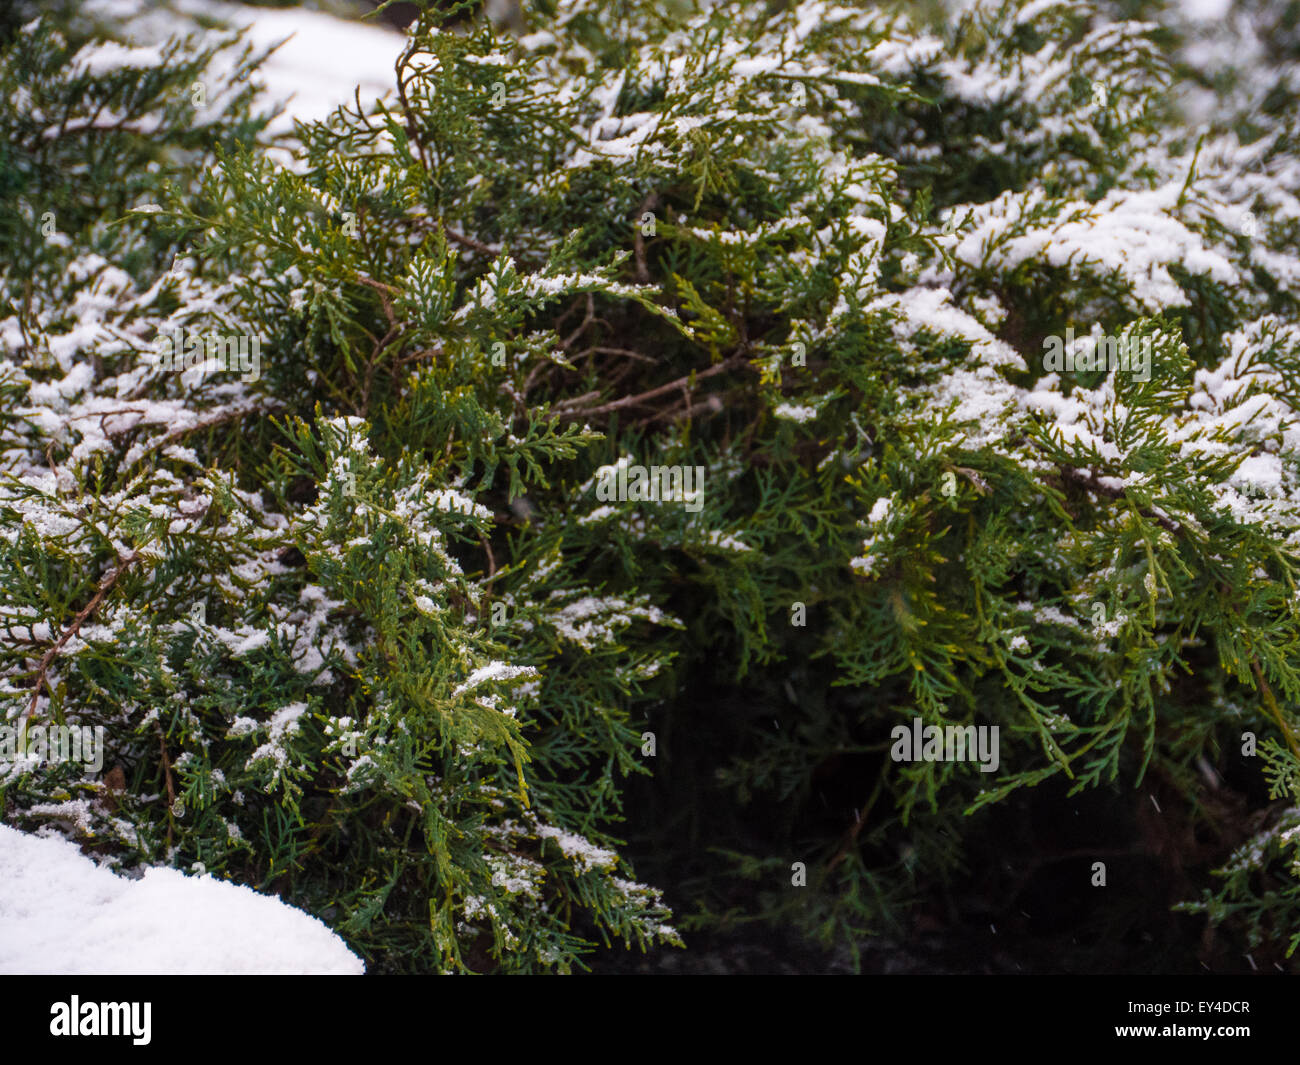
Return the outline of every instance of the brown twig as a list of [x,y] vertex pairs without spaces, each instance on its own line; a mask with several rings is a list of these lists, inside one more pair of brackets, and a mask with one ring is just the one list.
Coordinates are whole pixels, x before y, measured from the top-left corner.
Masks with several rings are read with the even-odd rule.
[[116,568],[101,581],[94,595],[56,642],[46,651],[38,665],[30,703],[27,712],[26,719],[29,723],[35,712],[42,687],[48,686],[48,672],[59,652],[63,647],[78,631],[118,580],[140,556],[140,552],[136,551],[122,560],[120,565]]
[[388,294],[400,291],[394,287],[378,281],[363,274],[357,274],[357,281],[379,292],[384,314],[392,330],[398,328],[398,323],[393,311],[392,304]]
[[166,788],[168,796],[168,808],[169,814],[167,834],[167,846],[169,850],[172,842],[172,817],[174,817],[176,798],[171,765],[166,747],[165,736],[159,722],[155,719],[155,725],[158,731],[160,749],[164,771]]
[[390,318],[391,325],[388,332],[381,338],[376,341],[370,358],[367,363],[360,408],[357,412],[362,417],[368,416],[369,402],[375,370],[382,352],[400,333],[400,326]]
[[616,355],[651,364],[655,364],[659,360],[632,350],[623,348],[599,346],[595,346],[578,353],[574,358],[579,358],[590,353]]
[[558,409],[554,411],[559,417],[572,418],[586,417],[605,413],[642,403],[668,393],[689,387],[693,379],[699,380],[725,372],[745,362],[744,355],[738,353],[705,370],[697,371],[655,388],[636,395],[624,397],[595,407],[572,409]]
[[441,345],[436,347],[422,349],[407,355],[398,357],[394,360],[394,364],[400,366],[425,357],[437,357],[443,354],[443,349]]
[[517,405],[517,409],[522,410],[523,405],[522,401],[543,373],[556,364],[546,360],[538,360],[530,370],[524,382],[520,398],[521,402]]
[[411,60],[420,50],[417,37],[413,35],[396,60],[395,67],[398,96],[405,116],[404,127],[409,139],[416,147],[416,151],[422,166],[427,173],[431,171],[424,141],[418,132],[414,119],[415,112],[411,105],[407,91],[407,84],[418,76],[418,69],[414,69],[408,74],[406,70]]
[[494,258],[501,254],[501,249],[495,249],[488,245],[456,231],[439,221],[439,225],[445,235],[453,241],[464,246]]
[[891,763],[886,762],[877,779],[875,787],[861,809],[855,813],[855,821],[846,834],[840,847],[827,865],[826,872],[831,872],[845,858],[860,834],[877,799],[882,791]]
[[1300,746],[1295,735],[1286,722],[1277,703],[1271,688],[1263,674],[1257,658],[1252,655],[1250,663],[1258,686],[1267,708],[1282,732],[1292,753],[1296,758],[1300,760]]
[[572,345],[582,334],[594,320],[594,299],[591,293],[586,293],[586,311],[582,322],[570,335],[559,342],[559,347],[566,352],[570,350]]
[[[1124,499],[1127,495],[1121,490],[1112,488],[1101,483],[1095,473],[1084,474],[1081,469],[1074,467],[1065,467],[1065,471],[1070,478],[1096,492],[1112,499]],[[1152,512],[1144,515],[1157,523],[1168,531],[1175,534],[1181,532],[1181,527],[1175,522],[1164,516]]]
[[241,418],[248,414],[260,411],[274,411],[282,408],[283,404],[278,401],[251,400],[216,411],[216,413],[199,418],[194,425],[174,429],[144,447],[135,462],[149,454],[191,433]]
[[495,248],[455,230],[446,225],[442,220],[426,215],[411,214],[406,216],[417,224],[435,228],[451,241],[486,255],[494,259],[501,254],[502,249]]
[[646,212],[655,210],[659,203],[659,196],[657,192],[651,192],[646,198],[637,212],[637,217],[634,223],[634,254],[636,266],[636,279],[639,284],[648,285],[651,281],[647,261],[644,237],[641,227],[641,219]]
[[583,294],[578,294],[558,318],[554,319],[553,324],[554,331],[558,334],[564,323],[576,312],[583,302]]

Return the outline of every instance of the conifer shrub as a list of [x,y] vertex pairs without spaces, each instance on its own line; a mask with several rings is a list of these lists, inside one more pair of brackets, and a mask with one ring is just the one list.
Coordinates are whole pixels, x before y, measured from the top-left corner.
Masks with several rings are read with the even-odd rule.
[[[177,865],[270,890],[328,921],[378,971],[571,971],[599,944],[682,945],[676,927],[755,917],[852,949],[964,868],[998,861],[978,834],[992,812],[1063,780],[1073,793],[1158,781],[1191,820],[1212,818],[1207,795],[1244,773],[1267,791],[1248,834],[1214,826],[1238,851],[1214,879],[1205,863],[1187,903],[1284,956],[1300,938],[1300,683],[1297,184],[1295,109],[1276,108],[1247,132],[1227,109],[1198,131],[1184,119],[1166,30],[1069,1],[989,2],[931,21],[874,5],[535,3],[515,37],[429,11],[411,31],[387,102],[300,127],[289,152],[267,150],[252,54],[211,74],[238,41],[188,39],[149,54],[36,19],[5,31],[0,292],[0,664],[5,718],[26,746],[0,768],[5,822],[66,832],[114,866]],[[102,767],[32,753],[32,732],[64,725],[104,729]],[[955,727],[994,737],[989,759],[928,758],[905,737]],[[617,825],[628,816],[665,880],[639,881]]]

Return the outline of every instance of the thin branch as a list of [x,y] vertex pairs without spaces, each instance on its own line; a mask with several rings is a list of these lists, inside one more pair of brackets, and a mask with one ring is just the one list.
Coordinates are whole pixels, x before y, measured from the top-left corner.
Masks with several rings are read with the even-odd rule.
[[[1070,478],[1094,491],[1111,499],[1127,499],[1126,493],[1122,490],[1110,487],[1101,483],[1095,473],[1086,474],[1080,469],[1076,467],[1065,467],[1065,471]],[[1144,516],[1154,521],[1171,533],[1177,534],[1181,532],[1181,527],[1174,521],[1153,511],[1149,513],[1144,511],[1140,511]]]
[[643,202],[637,213],[637,217],[634,222],[634,252],[636,267],[636,279],[639,284],[647,285],[651,283],[651,279],[647,263],[645,243],[641,225],[641,219],[646,212],[652,211],[659,205],[659,193],[651,192]]
[[445,235],[453,241],[464,246],[480,252],[495,259],[501,254],[501,249],[497,249],[454,230],[439,221],[439,225]]
[[449,240],[495,259],[502,253],[503,248],[496,248],[451,228],[440,219],[426,215],[414,214],[407,214],[407,218],[416,224],[436,228]]
[[831,872],[847,855],[867,822],[869,815],[883,788],[891,763],[887,762],[877,778],[876,785],[860,811],[855,811],[855,821],[846,834],[841,845],[826,867],[826,873]]
[[166,788],[168,796],[168,812],[167,847],[170,851],[172,841],[172,821],[175,815],[175,808],[176,798],[171,765],[166,746],[164,733],[159,722],[156,718],[154,723],[158,733],[162,763],[164,770]]
[[636,360],[645,363],[656,364],[658,360],[638,352],[629,349],[613,347],[595,346],[578,353],[573,357],[578,358],[591,353],[616,355]]
[[421,349],[410,354],[398,357],[394,361],[394,365],[401,366],[419,359],[430,357],[436,358],[443,354],[443,349],[440,345],[438,347]]
[[118,580],[141,556],[138,550],[121,560],[121,564],[105,577],[100,583],[94,595],[89,602],[77,615],[70,626],[46,652],[38,665],[30,703],[27,712],[26,719],[29,723],[36,710],[42,688],[48,686],[48,672],[61,649],[77,632],[99,605]]
[[384,313],[391,329],[398,329],[398,323],[393,311],[392,304],[388,294],[400,292],[394,287],[378,281],[363,274],[358,274],[356,278],[359,282],[372,288],[379,292]]
[[195,424],[174,429],[144,446],[132,466],[151,453],[191,433],[241,418],[249,414],[260,412],[267,413],[283,409],[284,404],[274,400],[269,401],[256,399],[235,404],[199,418]]
[[657,397],[690,386],[692,379],[699,380],[725,372],[745,362],[743,354],[736,354],[705,370],[693,372],[666,384],[634,396],[628,396],[595,407],[575,409],[558,409],[553,412],[561,417],[577,418],[606,413],[648,401]]
[[559,346],[564,351],[569,351],[572,345],[594,320],[594,300],[591,293],[586,293],[586,311],[583,321],[569,336],[560,341]]
[[1287,723],[1276,700],[1271,688],[1263,674],[1257,658],[1252,655],[1251,665],[1257,684],[1265,703],[1266,707],[1278,725],[1292,753],[1296,758],[1300,760],[1300,746],[1294,733]]

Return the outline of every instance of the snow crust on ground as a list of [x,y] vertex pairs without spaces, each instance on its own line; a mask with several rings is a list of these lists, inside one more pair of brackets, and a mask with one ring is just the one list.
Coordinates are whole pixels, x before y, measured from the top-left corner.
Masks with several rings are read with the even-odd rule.
[[56,836],[34,836],[0,824],[0,974],[364,974],[364,965],[323,922],[272,897],[210,876],[187,876],[173,868],[154,867],[135,880],[118,876],[84,856],[75,844]]

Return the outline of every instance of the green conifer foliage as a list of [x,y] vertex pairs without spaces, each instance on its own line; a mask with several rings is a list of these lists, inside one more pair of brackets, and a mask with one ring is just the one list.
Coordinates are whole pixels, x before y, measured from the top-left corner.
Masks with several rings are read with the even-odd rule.
[[[1184,79],[1155,24],[1111,19],[1075,0],[989,1],[930,25],[873,5],[534,2],[518,37],[427,13],[409,37],[387,102],[300,127],[291,161],[266,149],[252,91],[255,56],[193,103],[213,53],[193,39],[148,60],[108,43],[67,44],[47,21],[13,29],[0,60],[3,221],[0,273],[0,703],[10,723],[104,726],[104,768],[18,759],[0,770],[6,821],[60,827],[115,862],[193,866],[277,893],[325,919],[379,970],[568,971],[599,943],[680,944],[660,889],[691,900],[696,922],[723,908],[728,877],[758,882],[758,915],[846,944],[878,929],[970,856],[961,839],[993,806],[1057,777],[1079,790],[1167,779],[1195,810],[1208,767],[1238,763],[1249,732],[1272,797],[1300,803],[1300,476],[1296,111],[1276,111],[1244,140],[1230,108],[1191,133],[1171,87]],[[1281,807],[1198,906],[1294,949],[1300,918],[1300,823]],[[640,884],[615,831],[636,776],[668,869],[704,863],[708,882]],[[895,728],[998,727],[997,765],[891,758]],[[861,765],[849,809],[821,816],[813,783],[830,759]],[[663,492],[612,499],[608,488],[656,465],[680,472]],[[700,857],[701,821],[732,826],[729,861]],[[791,862],[807,863],[807,888],[791,886]],[[770,817],[760,846],[740,826]]]

